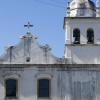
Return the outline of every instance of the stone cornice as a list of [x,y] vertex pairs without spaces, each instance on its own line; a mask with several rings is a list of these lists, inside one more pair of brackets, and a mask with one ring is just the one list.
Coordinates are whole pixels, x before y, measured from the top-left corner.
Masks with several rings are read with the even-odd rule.
[[65,44],[65,46],[100,46],[100,44]]
[[64,17],[64,19],[93,19],[91,20],[96,19],[100,19],[100,17]]
[[22,69],[26,69],[30,68],[28,69],[32,68],[30,69],[35,68],[49,68],[47,69],[51,68],[49,69],[53,68],[59,70],[65,71],[68,70],[66,71],[73,70],[91,70],[95,71],[93,70],[100,71],[100,64],[0,64],[0,70],[4,69],[8,69],[15,70],[13,69],[18,70]]

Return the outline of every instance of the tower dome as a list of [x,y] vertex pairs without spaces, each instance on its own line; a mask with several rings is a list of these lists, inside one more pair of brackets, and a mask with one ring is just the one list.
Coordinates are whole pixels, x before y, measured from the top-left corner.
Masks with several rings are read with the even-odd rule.
[[90,0],[73,0],[71,1],[69,7],[70,5],[70,17],[95,17],[96,15],[96,7],[94,2]]

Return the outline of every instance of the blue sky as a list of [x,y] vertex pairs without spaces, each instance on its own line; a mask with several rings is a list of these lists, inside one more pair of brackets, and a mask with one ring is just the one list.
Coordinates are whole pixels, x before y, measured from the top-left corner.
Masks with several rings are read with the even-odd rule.
[[53,54],[59,57],[65,56],[64,55],[64,36],[63,23],[66,9],[67,1],[68,0],[0,0],[0,55],[4,53],[6,47],[10,45],[14,45],[18,43],[20,39],[18,38],[23,35],[28,31],[26,30],[28,29],[24,28],[24,24],[26,24],[29,20],[34,26],[31,30],[32,33],[38,36],[38,40],[40,44],[49,44],[52,49]]

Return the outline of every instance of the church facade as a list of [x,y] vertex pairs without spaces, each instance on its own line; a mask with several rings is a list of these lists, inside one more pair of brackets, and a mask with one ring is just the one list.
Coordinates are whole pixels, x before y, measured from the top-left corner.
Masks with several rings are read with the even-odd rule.
[[93,1],[89,0],[71,0],[71,2],[70,2],[67,10],[67,14],[64,18],[65,41],[65,43],[64,58],[59,58],[54,56],[51,52],[51,49],[48,44],[44,45],[40,45],[37,41],[37,37],[33,35],[32,34],[31,32],[27,32],[24,36],[22,36],[20,41],[17,45],[8,47],[5,54],[0,58],[0,100],[100,100],[100,46],[100,35],[99,33],[100,29],[99,4],[99,0],[96,1],[96,5]]

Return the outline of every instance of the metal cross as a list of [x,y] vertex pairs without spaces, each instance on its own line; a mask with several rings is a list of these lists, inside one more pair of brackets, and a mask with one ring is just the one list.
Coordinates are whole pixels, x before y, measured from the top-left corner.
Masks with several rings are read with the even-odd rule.
[[25,25],[23,26],[28,28],[28,29],[34,26],[32,24],[31,25],[29,21],[27,25]]

